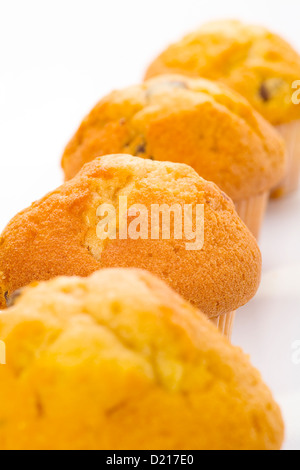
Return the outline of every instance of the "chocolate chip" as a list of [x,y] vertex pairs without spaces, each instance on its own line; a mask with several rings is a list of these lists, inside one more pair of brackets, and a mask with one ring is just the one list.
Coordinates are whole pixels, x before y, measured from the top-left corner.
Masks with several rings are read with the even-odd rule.
[[285,81],[281,78],[271,78],[264,80],[264,81],[261,85],[259,92],[259,94],[261,98],[264,102],[266,102],[270,101],[273,97],[282,92],[282,90],[287,85]]
[[146,151],[146,145],[147,144],[143,143],[141,144],[136,148],[135,155],[144,154]]
[[9,296],[7,291],[5,294],[6,305],[8,308],[13,306],[15,303],[18,297],[20,297],[21,293],[22,293],[22,289],[19,289],[15,291]]
[[263,101],[267,102],[271,99],[271,95],[267,86],[266,83],[262,83],[259,93]]

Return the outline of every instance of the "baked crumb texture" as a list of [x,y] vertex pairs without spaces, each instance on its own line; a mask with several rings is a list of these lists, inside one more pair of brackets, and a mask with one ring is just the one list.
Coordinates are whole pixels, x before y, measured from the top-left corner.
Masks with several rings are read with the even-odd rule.
[[[260,281],[261,267],[261,255],[255,239],[237,215],[231,200],[219,190],[217,186],[204,180],[190,167],[182,164],[160,162],[124,155],[111,155],[98,158],[86,165],[76,177],[16,216],[5,229],[0,239],[0,296],[2,309],[14,291],[35,281],[47,280],[60,275],[87,276],[100,268],[111,267],[133,267],[146,269],[165,281],[187,300],[198,307],[210,317],[216,317],[234,310],[248,302],[256,292]],[[186,239],[175,240],[173,231],[169,240],[152,240],[150,234],[148,239],[107,240],[97,239],[96,230],[99,219],[96,215],[97,208],[104,203],[112,204],[118,209],[119,196],[128,196],[128,208],[134,204],[144,204],[150,213],[152,204],[192,204],[193,208],[198,204],[204,204],[205,228],[205,240],[203,249],[199,251],[186,251]],[[127,213],[128,225],[133,219]]]
[[163,283],[148,273],[139,270],[111,269],[99,271],[88,278],[59,278],[27,288],[15,301],[14,305],[0,314],[0,336],[7,344],[7,365],[0,368],[0,449],[80,449],[128,450],[132,449],[205,450],[279,450],[283,440],[283,423],[280,411],[267,387],[242,351],[232,346],[200,312],[192,307]]

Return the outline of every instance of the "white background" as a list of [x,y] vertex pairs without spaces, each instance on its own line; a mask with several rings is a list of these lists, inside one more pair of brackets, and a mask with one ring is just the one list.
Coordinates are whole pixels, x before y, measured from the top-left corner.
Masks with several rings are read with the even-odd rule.
[[[60,158],[64,147],[83,117],[99,98],[111,90],[140,81],[147,65],[166,45],[207,20],[233,17],[264,24],[283,35],[300,50],[299,20],[300,16],[300,0],[271,1],[211,0],[97,0],[0,0],[0,230],[14,214],[61,183]],[[300,338],[300,192],[292,197],[270,205],[261,243],[264,260],[264,270],[262,286],[256,299],[239,312],[233,340],[248,352],[281,403],[287,425],[286,449],[300,450],[300,366],[292,348]]]

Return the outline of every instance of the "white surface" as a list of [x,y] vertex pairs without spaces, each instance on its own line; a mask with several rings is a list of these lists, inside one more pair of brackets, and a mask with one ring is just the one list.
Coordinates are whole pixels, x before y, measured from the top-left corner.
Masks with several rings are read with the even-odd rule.
[[300,252],[299,248],[300,236],[300,192],[281,201],[270,202],[260,244],[263,256],[263,276],[260,289],[256,297],[245,307],[239,310],[236,319],[233,341],[251,355],[252,362],[259,368],[265,380],[271,387],[282,407],[287,426],[286,449],[293,450],[300,450],[300,279]]
[[[271,1],[211,0],[125,0],[53,0],[49,3],[38,0],[0,0],[0,197],[1,203],[0,230],[14,214],[61,183],[62,177],[59,167],[60,156],[64,146],[84,115],[98,99],[113,88],[119,88],[139,81],[149,61],[169,43],[206,20],[225,17],[235,17],[264,24],[281,33],[300,49],[299,22],[300,0]],[[249,353],[282,405],[287,425],[286,449],[300,450],[300,362],[300,355],[292,348],[300,338],[299,302],[300,298],[300,194],[270,206],[261,245],[264,258],[264,272],[262,285],[258,296],[238,314],[233,340]]]

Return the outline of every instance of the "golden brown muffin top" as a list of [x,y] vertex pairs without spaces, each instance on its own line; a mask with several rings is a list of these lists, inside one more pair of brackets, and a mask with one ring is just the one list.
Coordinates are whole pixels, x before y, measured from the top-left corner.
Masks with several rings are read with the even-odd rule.
[[283,424],[280,411],[260,376],[240,349],[233,347],[199,311],[193,308],[162,282],[146,272],[132,269],[100,270],[89,278],[60,278],[25,289],[12,307],[0,315],[0,338],[6,342],[7,354],[7,365],[0,368],[0,449],[101,449],[128,450],[132,449],[209,450],[279,450],[283,440]]
[[300,106],[293,103],[292,96],[295,91],[292,84],[300,78],[300,56],[287,42],[277,35],[260,26],[244,24],[238,21],[227,20],[211,22],[204,25],[196,31],[188,35],[180,41],[170,46],[151,64],[146,74],[147,78],[166,73],[180,73],[195,77],[200,76],[215,80],[220,80],[245,96],[249,101],[267,120],[276,125],[300,119]]
[[129,153],[142,157],[162,161],[169,161],[191,165],[203,178],[215,183],[235,201],[247,198],[269,190],[277,184],[284,174],[285,168],[284,147],[281,139],[275,130],[240,96],[223,85],[202,79],[194,80],[175,75],[157,78],[146,83],[111,93],[100,102],[85,119],[66,149],[62,161],[66,179],[73,177],[85,163],[99,156],[112,153]]
[[[232,201],[213,184],[205,181],[188,165],[152,161],[126,155],[112,155],[99,158],[86,165],[77,176],[12,219],[0,238],[0,299],[3,308],[6,299],[17,289],[34,281],[47,280],[59,275],[75,275],[86,276],[103,267],[135,267],[149,270],[168,283],[187,300],[203,310],[208,316],[213,317],[232,311],[248,302],[255,294],[260,281],[261,257],[257,242],[236,214]],[[150,216],[152,206],[165,204],[169,207],[178,204],[180,208],[189,203],[195,212],[197,204],[204,207],[204,247],[196,251],[187,250],[185,237],[175,240],[172,226],[170,239],[162,239],[162,231],[157,239],[133,239],[129,237],[122,239],[117,235],[115,239],[100,240],[96,234],[100,218],[96,210],[104,203],[112,204],[116,209],[117,220],[119,216],[119,196],[127,197],[129,209],[133,204],[143,204],[149,211],[149,227],[152,223]],[[133,221],[128,211],[124,216],[128,223]]]

